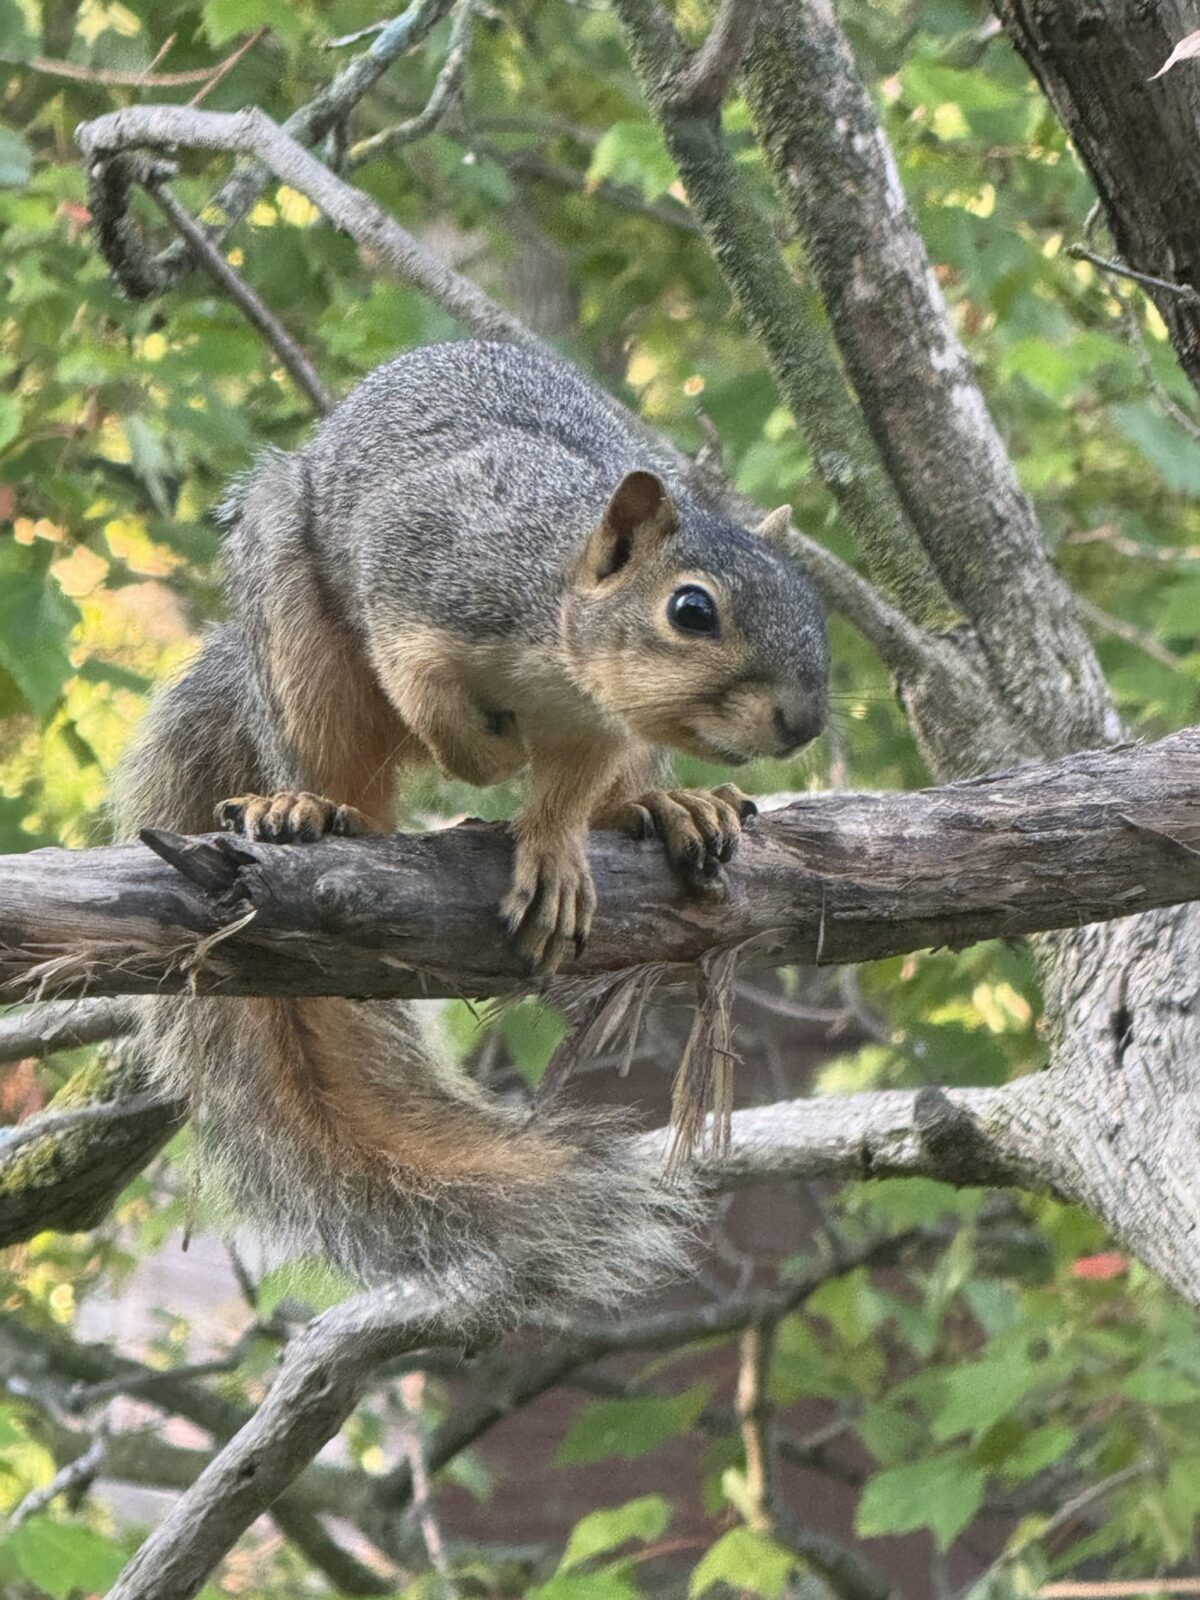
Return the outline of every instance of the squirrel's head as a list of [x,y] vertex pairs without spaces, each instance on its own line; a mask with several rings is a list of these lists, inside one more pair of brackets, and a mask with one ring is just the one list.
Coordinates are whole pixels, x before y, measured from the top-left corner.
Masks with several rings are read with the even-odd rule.
[[656,473],[636,470],[623,477],[581,553],[564,606],[563,635],[574,676],[596,701],[622,718],[643,738],[712,760],[736,764],[755,757],[787,755],[813,739],[824,727],[827,691],[827,654],[823,616],[812,585],[775,545],[787,528],[789,507],[770,514],[756,531],[745,529],[714,508],[684,494],[677,501]]

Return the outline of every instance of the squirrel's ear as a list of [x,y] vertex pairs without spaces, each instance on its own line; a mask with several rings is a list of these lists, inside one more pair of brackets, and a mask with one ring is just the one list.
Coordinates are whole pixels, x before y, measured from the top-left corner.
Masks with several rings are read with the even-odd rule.
[[589,537],[583,558],[581,570],[585,580],[597,583],[616,574],[675,532],[678,526],[677,508],[664,481],[655,473],[638,469],[627,474],[617,486],[600,522]]
[[764,537],[776,544],[785,544],[792,516],[792,505],[784,504],[770,512],[754,530],[756,534]]

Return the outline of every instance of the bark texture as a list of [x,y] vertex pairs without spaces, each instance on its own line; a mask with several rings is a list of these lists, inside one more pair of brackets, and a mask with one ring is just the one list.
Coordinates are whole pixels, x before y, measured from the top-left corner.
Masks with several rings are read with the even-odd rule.
[[[1200,28],[1200,4],[1187,0],[996,0],[995,11],[1057,112],[1093,178],[1113,240],[1125,264],[1138,271],[1200,292],[1200,137],[1200,75],[1194,62],[1186,61],[1151,83],[1177,42]],[[1181,363],[1194,385],[1200,386],[1200,299],[1150,287],[1149,292],[1166,323]]]
[[764,0],[745,72],[748,94],[784,207],[804,242],[853,386],[890,478],[951,602],[970,622],[999,700],[1032,749],[1051,756],[1118,737],[1118,725],[1106,686],[1079,622],[1071,592],[1046,558],[1044,539],[1032,503],[1021,488],[950,316],[903,190],[893,155],[830,0],[795,5],[783,0]]
[[[594,833],[591,852],[601,911],[587,953],[563,969],[566,977],[593,978],[641,966],[689,969],[717,951],[741,947],[746,965],[852,962],[922,948],[1069,927],[1200,896],[1200,728],[1145,746],[1128,745],[908,794],[817,794],[761,818],[750,829],[718,895],[692,896],[669,874],[657,845]],[[67,993],[335,994],[353,996],[483,996],[529,984],[495,917],[512,865],[506,828],[478,823],[440,832],[282,847],[218,835],[190,839],[148,831],[158,854],[138,844],[80,852],[45,850],[0,860],[0,981],[10,989],[33,982]]]

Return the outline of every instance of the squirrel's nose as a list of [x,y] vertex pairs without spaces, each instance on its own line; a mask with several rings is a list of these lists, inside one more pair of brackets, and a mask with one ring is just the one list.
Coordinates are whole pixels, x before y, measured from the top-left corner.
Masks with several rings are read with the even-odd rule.
[[802,704],[777,705],[773,712],[773,728],[779,744],[778,754],[787,755],[808,743],[822,731],[824,720],[822,708],[813,701]]

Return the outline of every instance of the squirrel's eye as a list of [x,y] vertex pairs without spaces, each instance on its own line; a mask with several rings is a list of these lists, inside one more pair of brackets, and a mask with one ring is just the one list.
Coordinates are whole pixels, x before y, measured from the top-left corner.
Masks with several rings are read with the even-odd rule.
[[685,633],[711,636],[717,634],[719,627],[716,605],[711,595],[699,585],[684,585],[677,589],[670,598],[667,609],[668,620],[678,630]]

